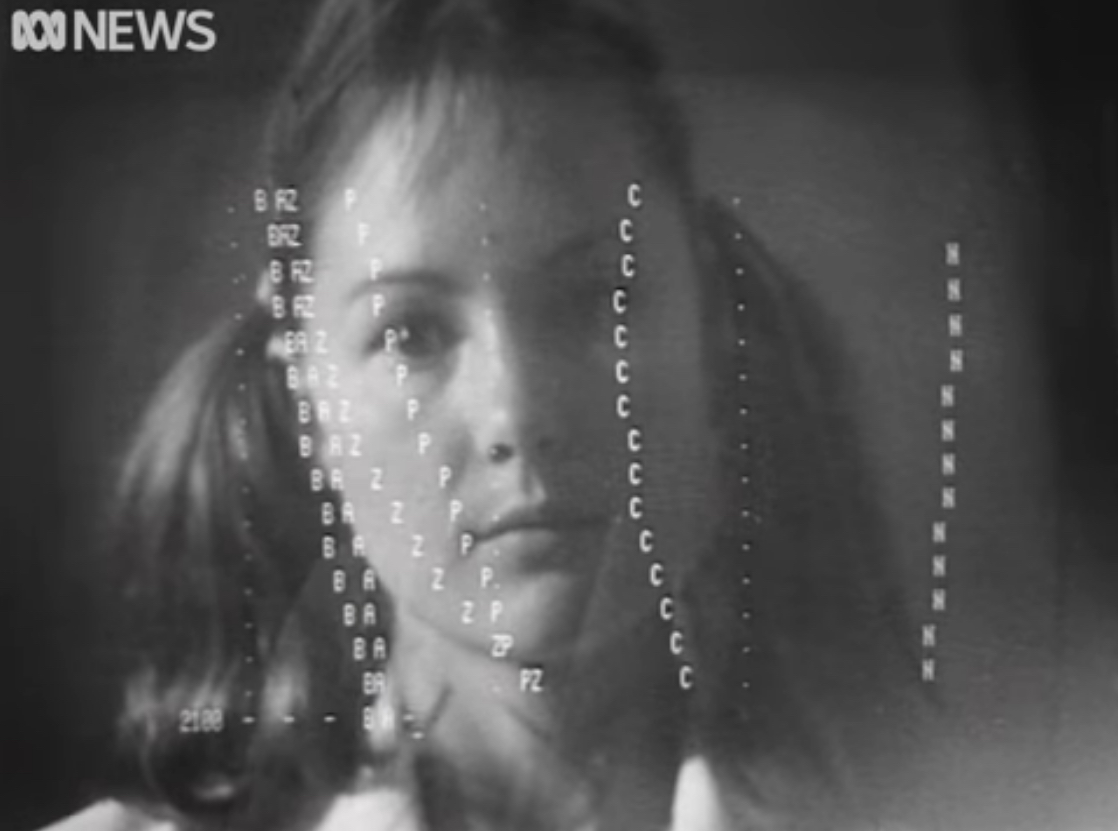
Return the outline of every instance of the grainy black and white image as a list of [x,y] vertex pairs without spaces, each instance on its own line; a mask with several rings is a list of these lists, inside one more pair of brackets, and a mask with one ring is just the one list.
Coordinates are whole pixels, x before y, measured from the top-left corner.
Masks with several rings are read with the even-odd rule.
[[0,52],[0,156],[7,291],[5,522],[0,577],[5,684],[0,710],[0,829],[60,831],[1105,831],[1118,826],[1118,111],[1105,16],[1082,3],[822,0],[224,0],[206,5],[18,2],[5,6],[8,37]]

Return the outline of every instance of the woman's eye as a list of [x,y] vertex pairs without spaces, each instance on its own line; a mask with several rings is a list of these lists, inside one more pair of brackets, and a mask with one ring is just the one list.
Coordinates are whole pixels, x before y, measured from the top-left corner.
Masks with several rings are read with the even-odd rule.
[[373,350],[392,356],[414,361],[432,360],[440,356],[454,346],[454,333],[450,325],[434,314],[416,314],[406,316],[383,329],[373,341]]

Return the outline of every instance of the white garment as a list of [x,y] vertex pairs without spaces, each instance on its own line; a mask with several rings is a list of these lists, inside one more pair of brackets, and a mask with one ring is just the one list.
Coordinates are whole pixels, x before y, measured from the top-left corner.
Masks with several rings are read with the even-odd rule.
[[[401,790],[380,788],[339,795],[315,831],[420,831],[424,827],[418,807],[409,793]],[[692,756],[683,763],[677,775],[670,828],[666,831],[729,831],[732,827],[724,812],[713,773],[708,762],[702,756]],[[153,820],[117,802],[103,801],[42,831],[176,831],[170,822]]]
[[732,827],[721,800],[714,775],[709,764],[704,757],[696,755],[685,760],[678,773],[672,811],[671,831],[729,831]]

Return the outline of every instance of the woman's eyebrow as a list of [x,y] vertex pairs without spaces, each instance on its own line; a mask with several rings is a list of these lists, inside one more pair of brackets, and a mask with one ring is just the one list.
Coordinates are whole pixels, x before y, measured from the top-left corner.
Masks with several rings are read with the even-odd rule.
[[588,254],[610,242],[619,242],[613,227],[608,225],[593,227],[573,234],[560,242],[536,262],[535,269],[541,270],[557,266],[565,262]]
[[[345,303],[350,304],[381,287],[388,285],[422,288],[437,293],[449,295],[460,295],[466,291],[466,285],[445,272],[435,268],[420,266],[414,267],[393,268],[380,272],[375,279],[360,279],[345,296]],[[567,261],[586,255],[608,243],[618,241],[614,229],[608,225],[586,229],[575,233],[562,240],[533,264],[533,270],[544,270],[556,267]]]
[[345,298],[347,305],[384,286],[396,286],[415,287],[442,294],[459,294],[463,292],[464,286],[445,272],[430,267],[407,267],[380,272],[375,279],[361,279],[348,293]]

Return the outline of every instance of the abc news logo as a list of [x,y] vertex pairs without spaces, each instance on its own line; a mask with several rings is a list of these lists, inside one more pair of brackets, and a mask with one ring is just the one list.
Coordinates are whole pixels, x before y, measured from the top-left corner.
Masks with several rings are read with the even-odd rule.
[[160,49],[176,51],[183,47],[194,52],[210,51],[216,43],[216,35],[211,25],[215,13],[206,10],[145,12],[140,10],[100,10],[94,15],[81,10],[70,11],[16,10],[11,14],[11,44],[14,51],[81,51],[86,50],[110,52],[155,51]]

